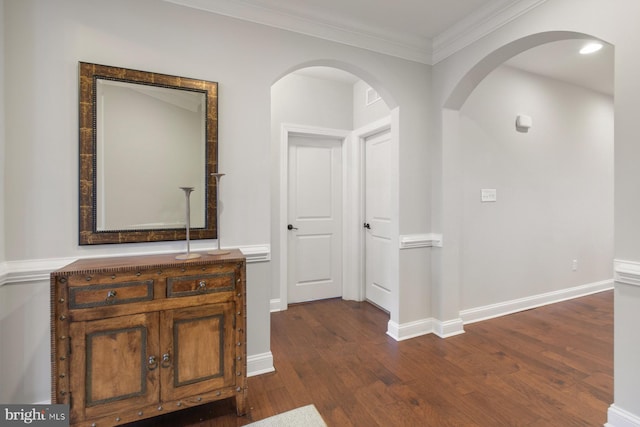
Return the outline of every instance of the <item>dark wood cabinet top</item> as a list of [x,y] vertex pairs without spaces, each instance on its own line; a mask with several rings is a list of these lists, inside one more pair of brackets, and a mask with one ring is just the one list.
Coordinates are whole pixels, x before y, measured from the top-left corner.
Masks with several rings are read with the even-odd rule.
[[177,260],[176,257],[179,253],[147,255],[124,256],[100,258],[88,258],[80,259],[52,273],[53,276],[62,276],[73,274],[100,271],[104,272],[106,271],[113,272],[135,270],[141,270],[160,267],[165,268],[176,268],[190,266],[208,265],[219,262],[224,263],[236,261],[240,262],[245,261],[245,257],[240,250],[232,249],[229,254],[223,255],[210,255],[205,252],[196,252],[202,255],[200,258],[185,260]]

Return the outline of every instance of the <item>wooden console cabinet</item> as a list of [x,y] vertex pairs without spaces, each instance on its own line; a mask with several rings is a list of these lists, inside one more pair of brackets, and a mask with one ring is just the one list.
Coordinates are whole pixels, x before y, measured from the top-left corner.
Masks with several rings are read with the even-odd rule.
[[51,274],[52,403],[70,404],[70,421],[72,426],[112,426],[147,418],[225,398],[235,398],[238,416],[246,413],[246,262],[242,253],[236,250],[227,255],[212,256],[203,253],[201,258],[184,261],[175,260],[175,255],[138,256],[79,260]]

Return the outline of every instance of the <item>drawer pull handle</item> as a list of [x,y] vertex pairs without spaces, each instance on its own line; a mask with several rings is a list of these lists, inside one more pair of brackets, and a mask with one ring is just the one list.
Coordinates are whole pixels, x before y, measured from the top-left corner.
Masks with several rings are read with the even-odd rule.
[[113,302],[115,300],[117,293],[115,290],[109,290],[105,299],[106,302],[109,303]]
[[169,352],[163,354],[162,359],[162,365],[161,363],[162,368],[169,368],[171,365],[171,360]]
[[158,362],[156,356],[150,356],[148,360],[148,370],[151,371],[155,370],[158,366]]
[[206,290],[206,286],[207,286],[205,281],[201,280],[198,284],[198,291],[200,291],[202,292]]

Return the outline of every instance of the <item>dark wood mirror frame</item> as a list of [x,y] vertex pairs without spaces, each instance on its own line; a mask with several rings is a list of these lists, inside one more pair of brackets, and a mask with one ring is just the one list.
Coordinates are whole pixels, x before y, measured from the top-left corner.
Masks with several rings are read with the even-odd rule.
[[96,223],[96,80],[103,79],[205,93],[206,98],[206,156],[205,224],[203,228],[194,228],[190,230],[190,239],[215,239],[217,235],[216,212],[216,182],[211,173],[217,172],[218,115],[217,110],[217,83],[208,81],[81,62],[79,66],[79,208],[79,245],[107,244],[179,240],[186,239],[186,229],[119,230],[97,231]]

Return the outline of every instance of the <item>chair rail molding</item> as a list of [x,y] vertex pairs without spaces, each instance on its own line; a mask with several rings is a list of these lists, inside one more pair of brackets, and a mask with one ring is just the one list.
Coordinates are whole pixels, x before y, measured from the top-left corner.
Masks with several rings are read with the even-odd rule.
[[[13,261],[7,261],[0,263],[0,287],[9,284],[21,284],[46,281],[49,281],[51,272],[63,267],[76,260],[82,258],[94,258],[92,257],[66,257],[62,258],[57,258]],[[267,244],[263,245],[253,245],[236,247],[245,255],[248,264],[260,262],[266,262],[271,260],[271,254],[270,245]],[[142,253],[126,253],[122,252],[109,254],[108,256],[121,256],[142,255],[166,253],[172,253],[177,252],[174,250],[153,252],[149,251]],[[102,254],[98,257],[103,257],[106,255]]]
[[615,282],[625,284],[627,285],[640,286],[640,263],[631,261],[621,260],[614,260],[614,278]]
[[417,234],[401,235],[399,241],[399,249],[408,249],[430,247],[442,247],[442,243],[443,239],[441,234],[430,233],[426,234]]
[[0,264],[0,286],[10,284],[27,283],[41,281],[48,281],[50,273],[76,260],[78,258],[54,258],[52,259],[20,260],[21,261],[6,261]]

